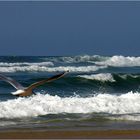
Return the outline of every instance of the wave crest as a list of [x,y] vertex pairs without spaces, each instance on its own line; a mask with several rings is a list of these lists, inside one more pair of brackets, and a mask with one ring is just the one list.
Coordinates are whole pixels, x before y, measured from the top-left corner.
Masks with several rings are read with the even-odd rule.
[[[53,62],[58,62],[63,63],[61,62],[66,63],[79,63],[84,62],[99,61],[105,60],[109,57],[107,57],[96,55],[79,55],[77,56],[71,56],[67,57],[69,56],[65,57],[64,56],[62,57],[56,57],[58,58],[53,57],[49,58],[45,58],[45,60],[50,61],[51,60]],[[44,58],[43,59],[44,61]]]
[[112,82],[116,82],[115,81],[113,77],[110,73],[101,73],[99,74],[85,75],[78,75],[78,77],[82,77],[83,78],[92,80],[96,80],[104,82],[108,81]]
[[[94,113],[92,112],[101,113],[107,113],[115,115],[130,114],[139,113],[140,111],[140,101],[139,103],[140,97],[140,93],[136,93],[128,92],[130,93],[123,94],[119,96],[115,95],[105,94],[98,94],[97,96],[91,97],[81,98],[83,97],[68,97],[62,98],[58,96],[54,96],[48,95],[49,94],[43,95],[39,94],[28,98],[17,98],[17,99],[0,102],[0,108],[1,112],[0,114],[0,118],[11,118],[30,117],[49,114],[68,113]],[[137,117],[140,118],[140,115]]]
[[18,63],[12,63],[0,62],[0,67],[6,67],[19,66],[53,66],[55,65],[51,62],[46,62],[34,63],[30,63],[26,62],[20,63],[16,62]]
[[127,67],[140,66],[140,57],[131,57],[127,56],[129,57],[119,56],[114,56],[112,57],[111,57],[108,59],[104,61],[99,62],[95,62],[95,64],[102,65],[112,66],[117,67]]
[[61,71],[59,72],[64,71],[70,70],[68,71],[72,72],[92,72],[97,71],[97,70],[106,68],[106,66],[78,66],[80,67],[72,66],[66,66],[52,67],[40,66],[36,65],[33,65],[29,66],[19,66],[7,67],[9,68],[5,67],[0,67],[0,72],[26,72],[24,71],[31,72],[40,72],[38,71],[45,72],[56,72]]
[[84,63],[82,62],[93,63],[99,65],[103,65],[117,67],[127,67],[140,66],[140,57],[128,56],[126,57],[121,55],[119,56],[120,55],[115,55],[111,57],[106,56],[94,55],[80,55],[82,56],[78,55],[80,56],[63,57],[59,57],[55,58],[56,57],[50,58],[45,58],[45,60],[53,62],[66,63]]

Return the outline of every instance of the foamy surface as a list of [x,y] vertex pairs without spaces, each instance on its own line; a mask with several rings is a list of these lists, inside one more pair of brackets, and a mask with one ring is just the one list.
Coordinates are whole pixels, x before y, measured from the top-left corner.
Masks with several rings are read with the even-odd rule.
[[103,81],[103,82],[106,81],[114,82],[116,80],[114,80],[112,75],[109,73],[101,73],[99,74],[84,75],[78,75],[78,77],[82,77],[82,78],[94,80]]
[[140,97],[140,93],[134,93],[130,92],[125,94],[124,94],[117,96],[118,95],[104,94],[99,94],[93,97],[88,97],[84,98],[80,97],[66,97],[52,96],[48,94],[44,95],[40,94],[30,97],[26,98],[20,98],[3,101],[0,102],[0,108],[1,112],[0,114],[0,118],[16,118],[27,117],[31,117],[50,114],[69,113],[106,113],[114,115],[123,115],[118,117],[118,116],[113,118],[118,119],[123,119],[136,120],[140,121],[140,115],[136,114],[140,112],[140,101],[139,103]]

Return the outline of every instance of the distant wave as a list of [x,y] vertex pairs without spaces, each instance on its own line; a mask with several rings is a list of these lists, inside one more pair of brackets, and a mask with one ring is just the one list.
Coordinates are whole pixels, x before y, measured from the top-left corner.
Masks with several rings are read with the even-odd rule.
[[96,80],[104,82],[107,81],[114,82],[115,81],[113,77],[110,73],[101,73],[99,74],[84,75],[79,75],[76,77],[81,77],[87,79]]
[[135,82],[139,83],[140,81],[140,75],[138,74],[118,74],[104,73],[101,73],[97,74],[93,74],[83,75],[79,75],[76,77],[84,78],[86,79],[99,81],[104,82],[119,82],[120,84],[124,82],[129,82],[130,80],[131,84],[133,82],[137,83]]
[[129,57],[119,56],[115,56],[111,57],[104,61],[96,62],[94,63],[100,65],[104,65],[116,67],[129,67],[140,66],[140,57],[131,57],[127,56]]
[[45,60],[54,62],[58,62],[63,63],[61,62],[66,63],[78,63],[85,62],[89,62],[94,61],[92,62],[96,61],[100,61],[105,60],[109,57],[107,57],[96,55],[80,55],[76,56],[71,56],[63,57],[65,56],[58,57],[44,58],[42,59]]
[[0,62],[0,66],[11,66],[28,65],[46,65],[53,66],[55,62],[62,63],[67,63],[65,64],[74,63],[93,63],[99,65],[104,65],[116,67],[127,67],[140,66],[140,57],[128,56],[127,57],[125,56],[120,55],[108,56],[92,55],[81,55],[77,56],[70,56],[66,57],[62,56],[58,57],[51,57],[39,58],[44,61],[46,62],[34,63],[30,63],[26,62],[20,63],[16,62],[18,63],[8,63]]
[[[25,62],[19,63],[20,62],[12,63],[4,62],[0,62],[0,72],[6,72],[29,71],[29,72],[32,71],[38,72],[36,71],[49,72],[62,71],[69,70],[72,72],[92,72],[96,71],[100,69],[107,68],[108,66],[115,67],[131,67],[140,66],[140,57],[134,57],[116,56],[108,57],[95,55],[91,56],[87,55],[82,55],[84,56],[63,57],[53,57],[41,58],[42,60],[46,59],[46,62],[42,62],[34,63]],[[88,66],[85,66],[86,61],[88,64],[89,62]],[[54,62],[60,62],[65,64],[56,63]],[[78,65],[74,63],[79,63]],[[84,64],[81,64],[82,63]]]
[[80,55],[82,56],[78,56],[64,57],[57,57],[47,58],[43,58],[43,60],[45,60],[53,62],[68,63],[84,63],[82,62],[93,63],[99,65],[103,65],[117,67],[127,67],[140,66],[140,57],[126,56],[128,57],[116,55],[111,57],[107,56],[91,55],[92,56],[88,55]]
[[20,66],[54,66],[53,62],[46,62],[34,63],[30,63],[26,62],[18,63],[19,62],[15,63],[12,63],[0,62],[0,67],[7,67]]
[[[93,97],[88,97],[84,98],[80,97],[68,97],[62,98],[58,96],[53,96],[46,94],[47,95],[42,95],[40,94],[32,96],[28,98],[19,98],[11,100],[5,101],[1,101],[0,104],[0,108],[1,112],[0,114],[0,118],[13,118],[30,117],[42,115],[52,114],[65,113],[94,113],[92,112],[99,113],[108,113],[114,115],[119,115],[123,115],[122,118],[125,114],[125,119],[131,119],[129,118],[136,120],[136,119],[140,121],[140,115],[136,116],[132,114],[139,113],[140,113],[140,93],[136,92],[137,93],[128,92],[130,93],[123,94],[119,96],[115,95],[107,94],[99,94]],[[127,118],[127,114],[132,117]],[[119,117],[120,120],[120,116]]]
[[80,67],[76,66],[78,67],[74,66],[63,66],[55,67],[51,67],[36,65],[32,65],[28,66],[20,66],[4,67],[0,67],[0,72],[26,72],[24,71],[31,72],[50,72],[65,71],[69,70],[71,72],[92,72],[97,71],[97,70],[106,68],[106,66],[78,66]]
[[138,75],[134,74],[136,75],[130,74],[125,74],[119,75],[121,74],[117,75],[121,78],[126,80],[130,78],[133,79],[140,79],[140,74]]

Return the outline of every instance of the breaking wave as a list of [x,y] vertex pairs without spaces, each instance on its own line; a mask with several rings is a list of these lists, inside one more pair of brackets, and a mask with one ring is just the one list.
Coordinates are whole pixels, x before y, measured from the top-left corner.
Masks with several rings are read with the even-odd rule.
[[38,71],[43,72],[58,72],[70,70],[68,71],[72,72],[92,72],[97,71],[97,70],[106,68],[106,66],[78,66],[80,67],[72,66],[63,66],[55,67],[51,67],[36,65],[31,65],[29,66],[19,66],[7,67],[9,68],[5,67],[0,67],[0,72],[26,72],[24,71],[31,72],[40,72]]
[[115,56],[111,57],[104,61],[96,62],[94,63],[100,65],[104,65],[116,67],[129,67],[140,66],[140,57],[131,57],[127,56],[129,57],[119,56]]
[[122,82],[126,81],[125,82],[129,81],[127,82],[131,81],[131,82],[135,80],[137,82],[139,82],[140,80],[140,75],[138,74],[118,74],[104,73],[100,73],[98,74],[84,75],[78,75],[77,77],[83,78],[91,80],[95,80],[103,82],[108,82],[106,81],[111,82],[117,82],[118,81],[119,82],[124,81]]
[[[140,66],[140,57],[128,56],[115,55],[110,57],[108,56],[92,55],[80,55],[78,56],[71,56],[63,57],[65,56],[60,57],[62,56],[56,57],[46,57],[40,58],[41,60],[46,61],[48,62],[36,63],[30,63],[26,62],[18,63],[19,62],[15,63],[0,62],[0,66],[12,66],[29,65],[39,65],[43,66],[41,65],[53,66],[55,62],[58,63],[67,63],[65,64],[74,63],[84,63],[84,62],[97,64],[98,65],[104,65],[116,67],[127,67]],[[30,61],[30,58],[29,59]]]
[[12,63],[0,62],[0,67],[7,67],[20,66],[53,66],[55,65],[51,62],[46,62],[34,63],[30,63],[26,62],[20,63],[16,62],[18,63]]
[[107,81],[114,82],[115,81],[113,77],[110,73],[102,73],[98,74],[86,75],[79,75],[76,77],[81,77],[86,79],[95,80],[102,81],[103,82]]
[[[105,68],[109,67],[107,66],[118,67],[131,67],[140,66],[140,57],[135,57],[115,56],[109,57],[94,55],[92,56],[86,55],[82,56],[64,57],[50,57],[44,58],[42,59],[46,59],[47,62],[40,62],[36,63],[22,62],[11,63],[5,62],[0,62],[0,72],[18,72],[16,71],[22,72],[29,71],[27,72],[33,71],[38,72],[36,71],[49,72],[63,71],[68,70],[72,72],[93,72],[100,69]],[[65,64],[60,65],[60,63],[54,63],[56,62],[67,63]],[[85,64],[87,61],[88,65],[86,67]],[[79,63],[81,64],[76,64],[74,63]],[[80,63],[84,62],[83,63],[83,64]],[[70,65],[68,64],[71,63]]]
[[[40,94],[36,95],[26,98],[19,98],[6,101],[1,101],[0,104],[0,108],[1,112],[0,114],[0,118],[16,118],[27,117],[31,117],[50,114],[67,113],[107,113],[113,115],[120,115],[125,116],[125,119],[127,119],[127,115],[129,114],[129,118],[128,119],[136,120],[136,119],[140,121],[140,97],[140,93],[136,92],[136,93],[129,92],[129,93],[124,94],[117,96],[118,95],[104,94],[99,94],[95,96],[91,97],[81,98],[83,97],[64,97],[62,98],[58,96],[52,96],[48,94],[44,95]],[[135,116],[132,114],[139,114],[139,115]]]
[[79,63],[84,62],[99,61],[105,60],[109,57],[107,57],[96,55],[80,55],[76,56],[73,56],[69,57],[71,56],[67,57],[69,56],[65,57],[64,56],[62,57],[58,57],[44,58],[42,59],[45,60],[50,61],[51,60],[53,62],[68,63]]
[[53,62],[68,63],[83,63],[81,62],[93,63],[99,65],[104,65],[116,67],[127,67],[140,66],[140,57],[126,56],[128,57],[123,56],[119,55],[121,56],[116,55],[111,57],[105,56],[93,55],[89,56],[91,55],[81,55],[81,56],[65,57],[59,57],[45,58],[42,60],[46,59],[45,60]]

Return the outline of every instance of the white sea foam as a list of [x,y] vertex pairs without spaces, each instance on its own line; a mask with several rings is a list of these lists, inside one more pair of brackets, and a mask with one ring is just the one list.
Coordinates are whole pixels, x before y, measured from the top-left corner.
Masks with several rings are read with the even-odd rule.
[[129,74],[125,74],[123,75],[119,75],[120,78],[121,76],[121,78],[126,80],[128,77],[135,78],[140,78],[140,75],[135,75]]
[[99,65],[104,65],[118,67],[127,67],[140,66],[140,57],[126,56],[128,57],[123,56],[119,55],[121,56],[114,55],[116,56],[109,57],[105,56],[93,55],[89,56],[91,55],[83,55],[81,56],[65,57],[49,58],[45,58],[45,60],[55,62],[73,63],[88,62],[93,63]]
[[[77,63],[81,62],[85,62],[98,61],[105,60],[109,57],[105,57],[97,55],[91,55],[93,56],[87,55],[81,55],[83,56],[78,56],[72,57],[68,59],[66,58],[68,57],[63,57],[63,59],[65,62],[79,62]],[[69,61],[69,60],[70,60],[71,61]]]
[[87,79],[96,80],[104,82],[106,81],[115,82],[115,81],[113,77],[110,73],[101,73],[99,74],[84,75],[78,75],[78,77],[81,77]]
[[140,66],[140,57],[131,57],[127,56],[129,57],[119,56],[115,56],[111,57],[104,61],[96,62],[94,63],[100,65],[104,65],[118,67],[127,67]]
[[0,121],[1,123],[0,122],[0,127],[5,126],[6,126],[13,125],[11,126],[16,125],[16,122],[10,121],[3,120],[5,121]]
[[50,62],[50,60],[54,62],[58,62],[71,63],[76,63],[85,62],[98,61],[105,60],[109,57],[107,57],[96,55],[78,55],[78,56],[64,57],[56,57],[58,58],[54,57],[50,58],[46,58],[44,59],[43,57],[43,60],[47,60],[48,61],[49,60]]
[[24,71],[31,72],[39,72],[37,71],[46,72],[54,72],[61,71],[59,72],[64,71],[70,70],[68,71],[72,72],[92,72],[96,71],[100,69],[106,68],[106,66],[78,66],[80,67],[72,66],[66,66],[52,67],[42,66],[36,65],[33,65],[29,66],[21,66],[5,67],[0,67],[0,72],[26,72]]
[[33,66],[31,65],[36,66],[54,66],[53,62],[45,62],[31,63],[25,62],[17,63],[19,62],[15,63],[12,63],[0,62],[0,67],[6,67],[19,66]]
[[122,113],[126,120],[128,115],[129,117],[128,119],[136,120],[136,119],[140,121],[140,115],[134,115],[140,113],[140,93],[136,93],[128,92],[130,93],[123,94],[119,96],[115,95],[107,94],[99,94],[93,97],[88,97],[84,98],[80,97],[66,97],[52,96],[47,94],[45,95],[38,94],[27,98],[21,98],[21,97],[16,99],[5,101],[1,101],[0,104],[0,110],[1,110],[0,114],[0,118],[13,118],[30,117],[42,115],[64,113],[94,113],[92,112],[101,113],[108,113],[114,115],[122,115]]

